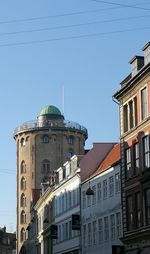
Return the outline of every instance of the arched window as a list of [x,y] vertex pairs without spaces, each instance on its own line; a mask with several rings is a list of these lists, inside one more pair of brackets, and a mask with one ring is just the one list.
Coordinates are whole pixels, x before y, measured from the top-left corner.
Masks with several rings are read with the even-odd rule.
[[43,143],[49,143],[49,136],[48,135],[44,135],[43,138]]
[[49,160],[44,160],[42,163],[42,171],[45,175],[46,174],[50,172],[50,164]]
[[24,138],[21,138],[21,142],[20,140],[21,146],[25,146],[26,143]]
[[26,173],[26,166],[25,161],[22,161],[21,164],[21,173]]
[[20,232],[20,238],[21,242],[26,240],[26,232],[24,228],[22,228]]
[[26,215],[25,211],[22,211],[20,217],[21,224],[25,224],[26,222]]
[[26,188],[26,180],[23,176],[21,179],[21,190],[25,190]]
[[22,193],[20,202],[21,206],[21,207],[25,207],[26,205],[26,198],[24,194],[25,193]]

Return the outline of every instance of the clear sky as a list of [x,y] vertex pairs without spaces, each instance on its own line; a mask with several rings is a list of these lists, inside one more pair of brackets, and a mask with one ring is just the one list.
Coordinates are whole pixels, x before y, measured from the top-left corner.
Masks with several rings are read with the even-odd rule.
[[108,0],[106,1],[92,0],[14,0],[5,0],[0,3],[0,114],[1,121],[0,150],[0,227],[6,225],[8,231],[16,231],[16,146],[13,137],[13,132],[16,127],[26,121],[32,120],[36,119],[40,111],[45,105],[52,104],[56,106],[62,111],[62,87],[64,87],[64,114],[66,119],[78,122],[83,125],[88,129],[89,137],[86,143],[86,148],[92,147],[92,142],[106,142],[119,141],[119,116],[118,105],[112,101],[112,96],[119,88],[120,81],[129,74],[130,70],[129,60],[135,55],[143,55],[141,49],[150,39],[150,1],[138,0]]

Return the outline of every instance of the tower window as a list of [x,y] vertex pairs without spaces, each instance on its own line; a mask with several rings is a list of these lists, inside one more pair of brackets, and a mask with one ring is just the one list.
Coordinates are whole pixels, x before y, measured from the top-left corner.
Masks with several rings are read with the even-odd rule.
[[20,238],[21,242],[26,240],[26,232],[24,228],[22,228],[20,234]]
[[74,143],[74,136],[69,136],[68,139],[68,144],[73,145]]
[[25,207],[26,205],[26,198],[24,194],[22,194],[21,197],[20,204],[21,202],[21,207]]
[[73,155],[73,152],[72,151],[68,151],[67,153],[67,157],[68,161]]
[[48,135],[44,135],[43,138],[43,143],[49,143],[49,136]]
[[26,215],[25,211],[22,211],[21,214],[20,218],[21,224],[25,224],[26,222]]
[[24,161],[22,161],[21,164],[21,173],[26,173],[26,165]]
[[42,164],[42,171],[45,175],[46,174],[50,172],[50,164],[49,160],[44,160]]
[[21,179],[21,190],[25,190],[26,188],[26,181],[24,177]]
[[22,138],[20,142],[21,144],[21,146],[25,146],[26,143],[24,138]]

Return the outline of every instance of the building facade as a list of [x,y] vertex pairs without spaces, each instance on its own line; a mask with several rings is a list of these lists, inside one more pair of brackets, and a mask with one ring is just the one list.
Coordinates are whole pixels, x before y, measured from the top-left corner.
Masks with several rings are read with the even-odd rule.
[[[122,236],[122,220],[121,197],[120,172],[120,145],[116,144],[111,150],[95,172],[89,178],[82,182],[81,189],[82,196],[81,197],[81,210],[82,232],[82,254],[96,254],[100,253],[102,254],[123,253],[123,245],[120,239]],[[118,252],[113,252],[114,248],[118,249]]]
[[[78,162],[79,158],[75,154],[70,160],[63,164],[63,166],[58,168],[56,176],[52,184],[52,181],[49,186],[45,191],[38,201],[34,208],[36,212],[37,222],[37,247],[36,254],[68,254],[66,253],[75,254],[79,254],[81,246],[80,245],[80,223],[74,225],[74,229],[72,224],[73,222],[72,216],[74,215],[79,217],[80,213],[80,194],[79,192],[80,178],[78,170]],[[55,234],[57,235],[52,235],[51,227],[57,227]]]
[[16,254],[16,233],[10,233],[6,232],[6,227],[2,228],[0,228],[0,254]]
[[80,125],[76,123],[70,121],[66,121],[60,111],[55,106],[49,105],[41,110],[40,114],[36,121],[30,122],[25,123],[15,129],[14,133],[14,137],[16,141],[17,149],[17,252],[18,254],[23,243],[27,237],[27,231],[26,229],[30,221],[30,209],[31,189],[39,189],[41,186],[41,182],[46,182],[51,174],[68,159],[72,157],[73,154],[84,154],[84,145],[87,138],[87,129]]
[[125,253],[135,254],[138,253],[145,254],[150,253],[150,42],[143,47],[144,56],[134,56],[129,63],[131,64],[131,72],[121,83],[121,89],[113,96],[120,103],[120,120],[121,142],[122,175],[122,195],[123,217],[123,241],[125,245]]

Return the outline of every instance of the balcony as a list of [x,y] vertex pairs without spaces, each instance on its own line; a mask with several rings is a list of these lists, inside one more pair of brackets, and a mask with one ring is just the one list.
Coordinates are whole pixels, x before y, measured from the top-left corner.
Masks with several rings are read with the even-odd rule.
[[53,130],[61,129],[59,130],[69,129],[81,132],[85,135],[86,139],[88,137],[88,133],[86,128],[75,122],[66,120],[61,121],[53,120],[48,120],[42,121],[34,120],[36,121],[31,121],[23,123],[23,124],[16,128],[15,129],[13,135],[14,136],[19,133],[26,132],[26,131],[41,130],[47,128],[51,128]]

